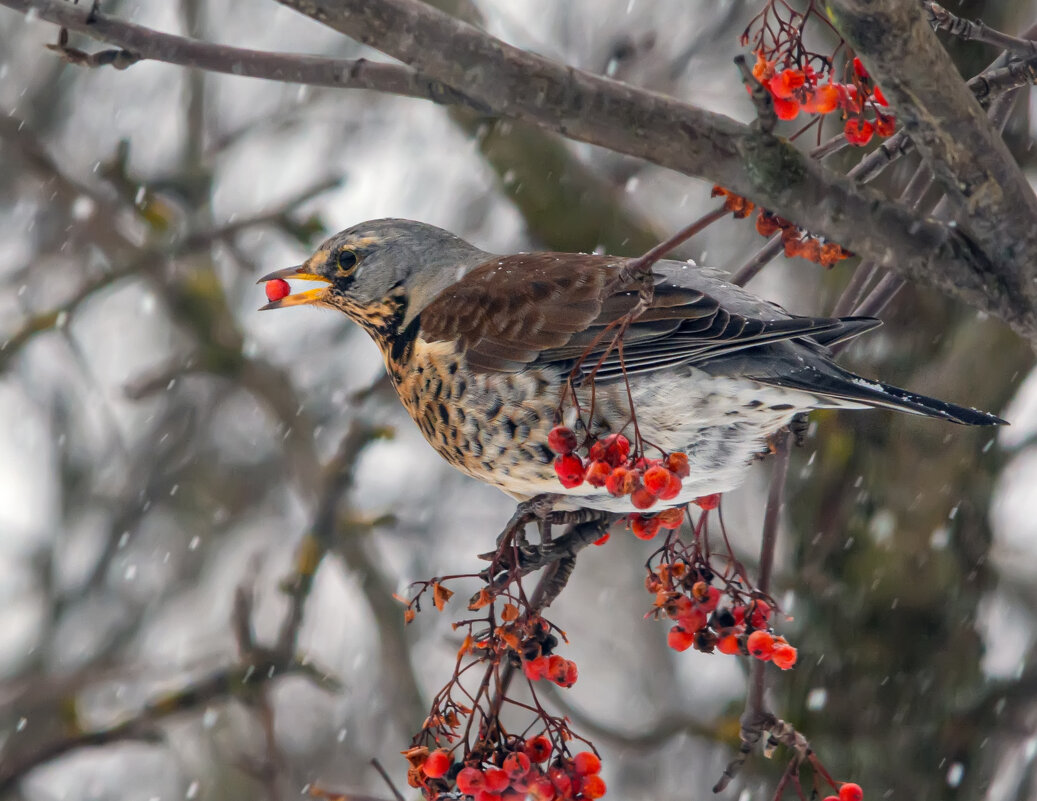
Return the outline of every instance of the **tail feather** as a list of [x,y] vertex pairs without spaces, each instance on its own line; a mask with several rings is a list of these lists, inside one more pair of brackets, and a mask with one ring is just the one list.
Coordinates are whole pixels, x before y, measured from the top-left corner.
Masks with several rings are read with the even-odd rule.
[[833,364],[826,364],[824,370],[808,365],[783,375],[760,377],[755,379],[767,384],[805,391],[818,395],[870,407],[881,407],[945,420],[965,425],[1007,425],[1007,421],[987,412],[961,406],[860,377]]

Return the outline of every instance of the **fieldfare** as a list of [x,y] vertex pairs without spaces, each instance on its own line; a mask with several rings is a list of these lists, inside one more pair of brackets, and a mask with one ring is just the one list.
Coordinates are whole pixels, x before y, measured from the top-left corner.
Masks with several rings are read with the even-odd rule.
[[[384,219],[358,224],[329,238],[304,264],[270,273],[259,280],[300,279],[329,284],[268,302],[264,309],[310,304],[340,310],[365,329],[379,347],[398,396],[431,445],[453,466],[523,501],[544,493],[563,495],[556,508],[590,508],[613,512],[633,512],[630,496],[618,497],[588,483],[563,488],[553,467],[556,456],[548,446],[548,433],[561,422],[588,439],[636,428],[645,449],[687,453],[690,471],[678,495],[660,506],[675,506],[738,486],[755,457],[767,449],[767,440],[801,413],[814,409],[884,407],[970,425],[1003,424],[998,417],[862,378],[835,365],[827,348],[880,325],[875,318],[796,317],[728,282],[723,272],[667,259],[652,265],[654,288],[649,307],[631,321],[642,284],[616,280],[627,259],[604,255],[543,252],[500,256],[485,252],[444,230],[412,220]],[[626,317],[627,326],[619,342],[614,333]]]

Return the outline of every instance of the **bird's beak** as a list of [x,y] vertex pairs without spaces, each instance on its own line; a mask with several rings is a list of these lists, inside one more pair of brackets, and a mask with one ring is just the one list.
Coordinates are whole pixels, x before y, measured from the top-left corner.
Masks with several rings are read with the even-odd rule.
[[[263,306],[258,310],[278,309],[291,306],[313,304],[323,300],[329,294],[327,288],[318,288],[288,295],[278,300],[271,301]],[[276,279],[288,280],[293,279],[331,283],[329,278],[307,271],[307,265],[304,264],[274,271],[258,279],[257,283],[261,284]]]

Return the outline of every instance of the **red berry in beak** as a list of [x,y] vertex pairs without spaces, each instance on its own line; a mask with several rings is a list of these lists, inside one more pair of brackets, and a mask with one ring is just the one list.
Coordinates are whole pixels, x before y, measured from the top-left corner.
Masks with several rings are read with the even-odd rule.
[[266,282],[264,287],[266,295],[269,301],[274,302],[282,299],[290,294],[291,290],[289,283],[282,279],[278,278]]

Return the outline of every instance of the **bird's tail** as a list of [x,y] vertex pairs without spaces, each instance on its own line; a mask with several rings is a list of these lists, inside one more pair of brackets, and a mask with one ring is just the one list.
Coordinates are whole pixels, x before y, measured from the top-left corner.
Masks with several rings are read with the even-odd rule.
[[860,377],[829,362],[823,369],[809,364],[779,376],[760,377],[755,379],[765,383],[805,391],[820,397],[843,401],[832,406],[858,405],[865,407],[881,407],[945,420],[966,425],[1002,425],[1008,422],[992,414],[909,392],[903,389]]

